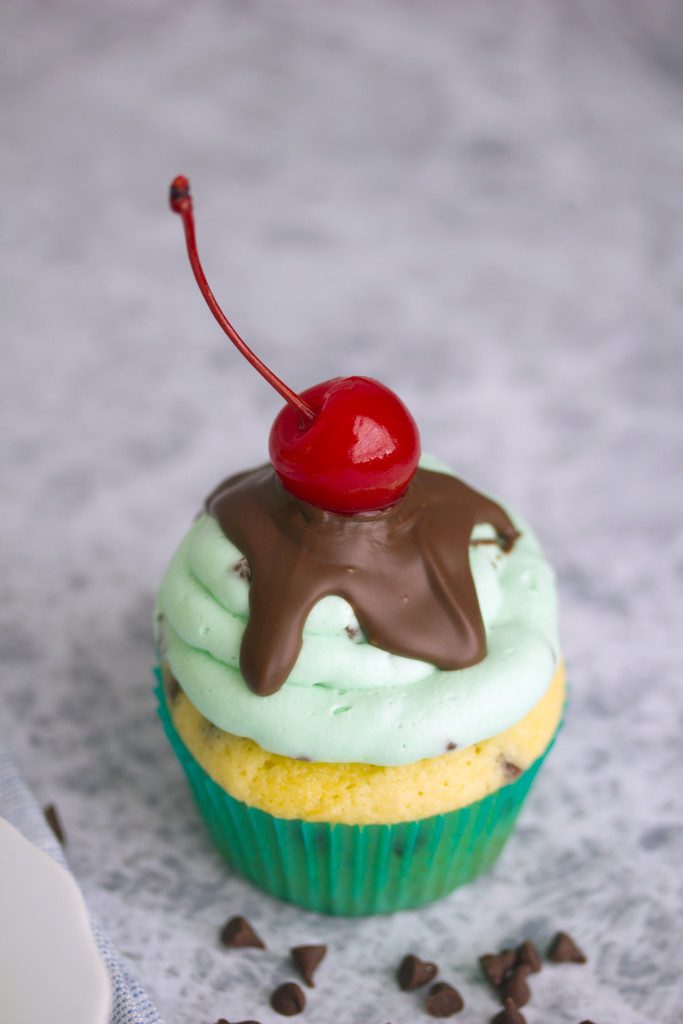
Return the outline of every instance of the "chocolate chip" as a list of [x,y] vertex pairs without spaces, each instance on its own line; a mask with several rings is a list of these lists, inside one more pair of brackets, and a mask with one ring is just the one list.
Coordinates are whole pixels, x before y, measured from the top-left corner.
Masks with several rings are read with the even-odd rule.
[[446,745],[446,749],[447,751],[451,751],[457,749],[457,745],[458,744],[453,741],[449,741]]
[[451,1016],[461,1011],[464,1006],[464,1002],[459,992],[446,982],[439,982],[432,986],[425,1002],[426,1011],[433,1017],[443,1018]]
[[587,963],[587,958],[568,934],[563,932],[558,932],[552,941],[548,951],[548,958],[551,962],[558,963],[570,962],[581,963]]
[[531,970],[528,964],[522,963],[515,967],[508,977],[505,978],[501,987],[501,997],[504,1003],[508,999],[512,999],[513,1003],[518,1007],[526,1005],[531,997],[529,986],[527,984],[526,979]]
[[408,954],[402,960],[397,973],[398,986],[404,991],[411,991],[434,979],[437,973],[437,967],[434,963],[423,961],[413,954]]
[[354,640],[360,635],[360,628],[356,626],[352,625],[346,625],[345,630],[349,639]]
[[247,920],[241,916],[236,916],[229,919],[222,928],[220,934],[220,940],[223,945],[229,948],[237,948],[252,947],[265,949],[265,944],[255,932]]
[[181,688],[176,678],[169,672],[166,677],[166,693],[170,704],[175,704],[181,692]]
[[517,954],[515,950],[507,949],[498,954],[487,954],[480,957],[479,960],[480,965],[489,982],[496,988],[500,986],[505,976],[514,966],[517,960]]
[[44,816],[53,833],[61,845],[64,846],[66,842],[66,838],[59,814],[55,805],[50,802],[43,810]]
[[[258,1022],[251,1020],[247,1020],[249,1021],[236,1022],[236,1024],[258,1024]],[[224,1017],[215,1022],[218,1024],[230,1024]]]
[[499,759],[505,777],[510,780],[518,778],[522,773],[522,769],[517,764],[502,756]]
[[270,1005],[277,1012],[286,1016],[291,1016],[301,1013],[305,1007],[306,1000],[303,991],[298,984],[291,982],[287,982],[275,989],[270,998]]
[[309,987],[315,987],[313,979],[313,974],[326,955],[327,949],[326,945],[303,945],[291,949],[291,955],[305,984]]
[[527,964],[533,973],[539,972],[542,968],[542,964],[540,956],[532,940],[526,939],[517,947],[516,956],[516,964]]
[[510,998],[505,1001],[504,1008],[491,1019],[491,1024],[526,1024],[526,1020],[514,1003]]
[[233,565],[233,571],[240,579],[249,583],[251,582],[251,569],[248,561],[245,556]]

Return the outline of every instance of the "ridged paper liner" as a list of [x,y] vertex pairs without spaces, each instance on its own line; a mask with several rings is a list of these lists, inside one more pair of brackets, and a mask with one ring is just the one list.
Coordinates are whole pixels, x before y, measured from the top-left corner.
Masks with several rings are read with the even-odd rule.
[[385,825],[351,825],[278,818],[233,798],[206,773],[183,743],[174,727],[160,681],[155,691],[159,702],[159,715],[172,746],[186,774],[201,813],[218,848],[236,871],[273,896],[317,912],[349,916],[385,913],[418,906],[434,901],[488,869],[502,850],[534,779],[554,742],[520,777],[492,794],[463,808],[417,821]]

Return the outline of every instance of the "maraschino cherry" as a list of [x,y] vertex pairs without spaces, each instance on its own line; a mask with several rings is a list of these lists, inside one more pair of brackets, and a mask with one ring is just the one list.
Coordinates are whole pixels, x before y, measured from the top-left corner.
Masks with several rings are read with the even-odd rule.
[[188,178],[178,175],[170,186],[170,207],[182,217],[189,259],[199,288],[216,320],[239,351],[288,403],[277,415],[270,433],[269,450],[274,469],[286,490],[301,500],[338,514],[353,514],[383,510],[397,502],[406,491],[416,470],[420,453],[419,433],[413,417],[396,394],[376,380],[359,376],[331,379],[297,394],[275,375],[249,348],[222,312],[207,282],[197,252],[192,202]]

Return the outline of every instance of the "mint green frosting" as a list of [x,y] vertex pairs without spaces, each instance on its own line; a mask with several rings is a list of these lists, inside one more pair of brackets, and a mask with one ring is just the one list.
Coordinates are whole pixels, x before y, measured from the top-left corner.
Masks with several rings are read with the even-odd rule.
[[[265,697],[252,694],[239,672],[239,647],[248,615],[248,584],[234,568],[242,556],[210,515],[200,515],[183,539],[165,575],[157,603],[157,641],[186,694],[203,715],[222,730],[251,738],[270,752],[317,761],[397,765],[439,755],[453,742],[461,749],[500,733],[524,717],[546,692],[559,659],[554,575],[528,525],[507,511],[522,535],[507,555],[495,544],[470,545],[470,562],[486,631],[487,655],[478,665],[454,671],[443,671],[426,662],[395,655],[369,644],[360,631],[352,607],[339,596],[326,596],[312,609],[305,626],[301,652],[286,682],[276,694]],[[423,455],[421,466],[443,472],[452,472],[435,458]],[[483,524],[475,528],[473,540],[494,538],[493,527]]]

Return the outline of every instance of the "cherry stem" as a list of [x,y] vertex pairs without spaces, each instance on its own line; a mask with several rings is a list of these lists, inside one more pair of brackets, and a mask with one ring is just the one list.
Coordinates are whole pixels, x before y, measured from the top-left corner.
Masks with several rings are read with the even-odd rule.
[[246,344],[224,314],[210,288],[201,265],[197,251],[192,199],[189,180],[182,175],[176,177],[170,185],[169,202],[172,211],[180,215],[183,223],[188,256],[198,286],[211,312],[225,333],[244,357],[281,396],[288,403],[297,409],[303,416],[312,421],[315,417],[315,413],[305,401],[290,388],[267,367]]

